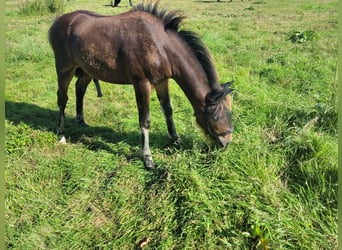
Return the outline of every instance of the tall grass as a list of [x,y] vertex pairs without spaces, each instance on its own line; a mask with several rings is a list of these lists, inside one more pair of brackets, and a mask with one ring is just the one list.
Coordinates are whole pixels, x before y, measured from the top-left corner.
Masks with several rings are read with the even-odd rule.
[[64,9],[64,5],[65,1],[63,0],[26,0],[22,2],[21,2],[19,6],[19,13],[22,15],[38,15],[50,13],[59,13],[63,11]]
[[[25,15],[18,9],[15,1],[6,1],[6,125],[6,245],[8,249],[132,249],[136,248],[153,249],[337,249],[337,85],[336,78],[337,42],[336,1],[232,1],[187,1],[175,0],[166,4],[169,9],[182,9],[187,17],[183,27],[198,32],[211,51],[222,82],[234,79],[233,106],[233,118],[235,130],[233,143],[223,150],[212,147],[196,124],[190,104],[175,82],[171,80],[171,91],[175,123],[182,142],[179,148],[172,147],[168,141],[164,119],[155,94],[151,98],[151,151],[158,165],[156,171],[145,171],[140,158],[140,135],[132,86],[124,86],[102,83],[104,98],[97,98],[94,85],[90,83],[85,99],[85,117],[88,127],[80,127],[74,122],[75,108],[74,83],[70,85],[66,122],[67,145],[59,145],[55,134],[58,112],[56,101],[56,78],[52,52],[47,39],[47,32],[56,15],[44,10]],[[113,8],[104,3],[79,0],[64,2],[64,11],[79,9],[90,9],[106,14],[120,13],[129,9],[128,2],[122,1],[119,8]]]

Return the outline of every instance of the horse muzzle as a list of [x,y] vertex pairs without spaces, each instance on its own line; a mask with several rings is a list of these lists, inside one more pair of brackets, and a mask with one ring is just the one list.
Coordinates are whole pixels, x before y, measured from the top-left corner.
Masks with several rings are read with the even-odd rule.
[[232,133],[228,133],[230,134],[219,136],[218,136],[216,141],[217,141],[218,146],[223,148],[224,147],[225,147],[232,142]]

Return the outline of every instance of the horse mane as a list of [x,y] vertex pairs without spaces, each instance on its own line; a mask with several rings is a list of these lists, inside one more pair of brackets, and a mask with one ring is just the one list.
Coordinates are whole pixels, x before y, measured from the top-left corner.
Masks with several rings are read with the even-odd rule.
[[216,88],[218,81],[217,75],[212,59],[208,50],[206,46],[200,38],[199,35],[194,32],[187,30],[179,30],[180,26],[185,18],[179,10],[172,11],[168,11],[164,8],[159,9],[159,1],[154,4],[150,3],[146,5],[142,4],[139,4],[133,7],[132,11],[142,11],[147,12],[153,15],[162,21],[164,25],[165,30],[171,30],[177,32],[180,37],[192,50],[197,59],[201,65],[208,79],[209,84],[212,89]]

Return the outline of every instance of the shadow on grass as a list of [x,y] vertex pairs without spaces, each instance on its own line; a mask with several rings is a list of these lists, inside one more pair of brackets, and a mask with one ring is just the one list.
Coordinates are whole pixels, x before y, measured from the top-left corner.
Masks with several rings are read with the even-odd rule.
[[[122,131],[118,132],[110,128],[102,126],[94,126],[90,125],[83,127],[76,123],[74,118],[66,116],[65,123],[65,129],[67,140],[73,143],[81,143],[88,147],[91,150],[96,151],[102,149],[114,153],[110,146],[107,143],[117,144],[123,141],[133,147],[140,146],[141,136],[138,124],[136,131]],[[5,117],[15,125],[23,123],[34,129],[56,133],[58,118],[58,111],[47,109],[31,103],[6,101],[5,104]],[[166,130],[165,133],[154,132],[150,134],[150,148],[168,148],[172,145],[170,144]],[[192,138],[186,137],[182,139],[181,149],[190,149],[192,142]],[[114,122],[120,123],[119,119]]]
[[[5,118],[15,124],[24,123],[34,129],[56,133],[58,118],[58,111],[43,108],[34,104],[23,102],[14,102],[6,101],[5,106]],[[91,126],[89,125],[84,127],[75,122],[76,119],[66,116],[65,123],[65,130],[67,139],[72,143],[77,143],[82,142],[89,143],[84,138],[91,138],[98,137],[107,142],[112,143],[117,143],[124,140],[130,145],[134,145],[139,141],[134,137],[139,137],[139,131],[135,132],[122,132],[118,133],[110,128],[101,126]],[[95,147],[93,147],[94,151]]]

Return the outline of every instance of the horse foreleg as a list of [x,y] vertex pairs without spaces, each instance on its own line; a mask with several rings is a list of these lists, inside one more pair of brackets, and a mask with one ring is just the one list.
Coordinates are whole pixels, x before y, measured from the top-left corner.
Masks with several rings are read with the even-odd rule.
[[167,79],[166,81],[157,85],[156,88],[157,96],[159,100],[161,108],[165,118],[167,126],[169,136],[172,141],[173,144],[179,144],[179,137],[178,137],[174,123],[173,116],[173,111],[170,99],[169,92],[169,83]]
[[101,85],[100,87],[99,80],[95,78],[93,80],[95,84],[97,92],[97,96],[100,97],[104,96],[103,95],[101,89]]
[[86,126],[86,124],[84,120],[83,111],[83,101],[86,90],[88,85],[92,79],[92,77],[87,74],[83,73],[82,76],[77,79],[76,86],[76,122],[83,126]]
[[156,168],[152,158],[151,153],[149,145],[149,140],[150,120],[149,107],[151,87],[150,82],[147,80],[138,83],[139,84],[134,84],[136,99],[137,104],[138,108],[139,118],[139,125],[141,130],[142,140],[142,152],[144,164],[145,168],[150,169]]

